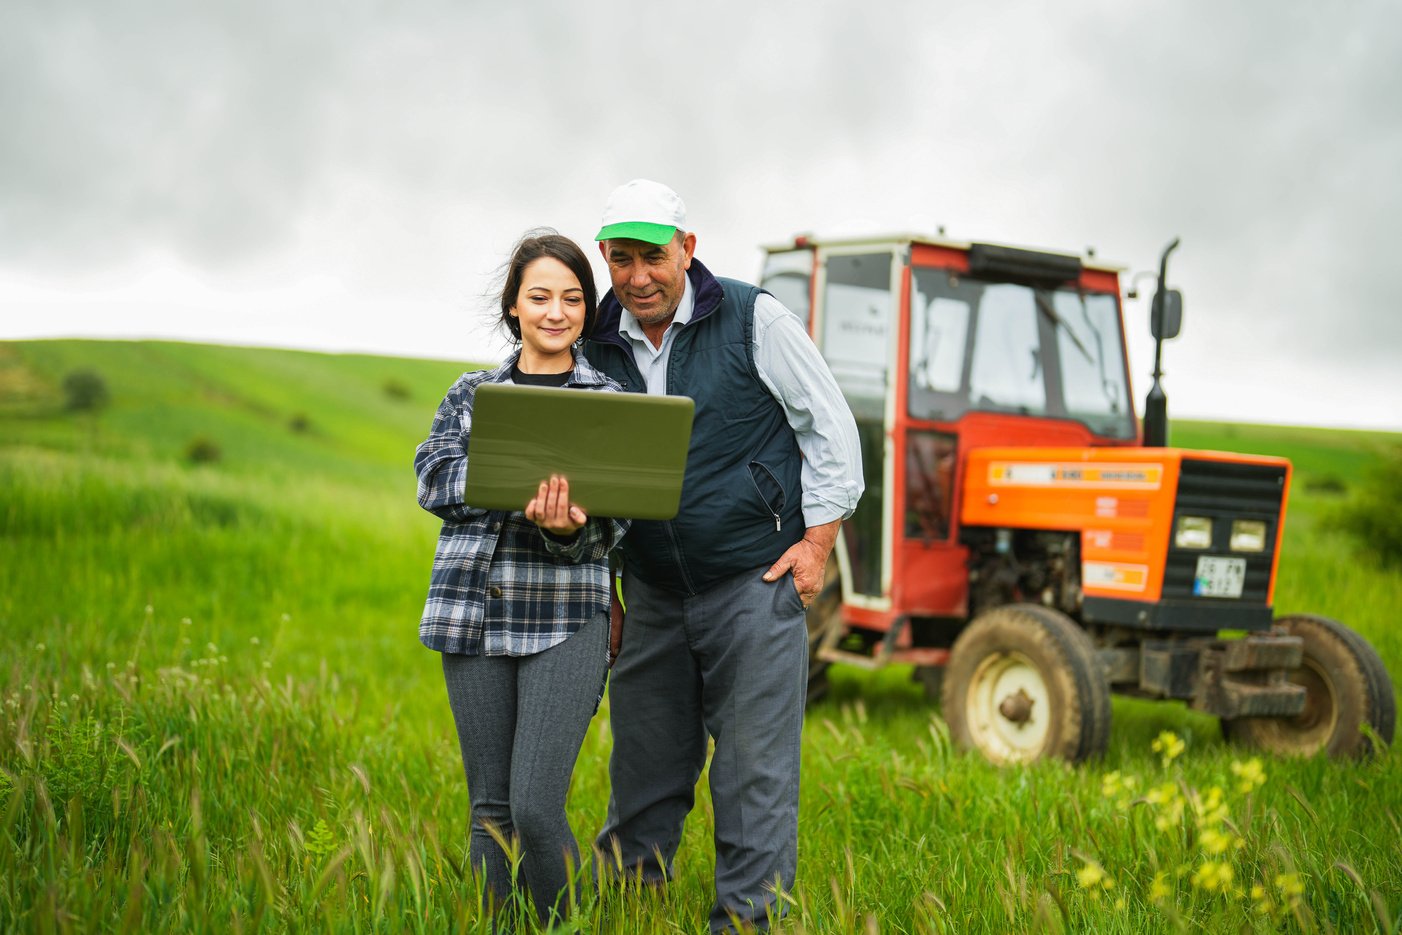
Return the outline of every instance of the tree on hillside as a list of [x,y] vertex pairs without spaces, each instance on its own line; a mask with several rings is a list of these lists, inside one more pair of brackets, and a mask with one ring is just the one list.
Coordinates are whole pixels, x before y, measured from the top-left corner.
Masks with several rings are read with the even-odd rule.
[[110,401],[110,395],[105,379],[94,370],[82,369],[67,373],[62,384],[66,400],[66,408],[72,411],[87,411],[99,409]]
[[1356,495],[1335,514],[1335,521],[1351,534],[1361,548],[1385,566],[1402,568],[1402,498],[1402,448],[1395,448],[1370,467]]

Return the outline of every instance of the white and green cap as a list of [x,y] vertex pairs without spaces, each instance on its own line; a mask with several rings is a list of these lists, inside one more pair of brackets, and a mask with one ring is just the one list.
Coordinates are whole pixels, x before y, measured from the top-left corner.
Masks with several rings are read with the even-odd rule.
[[620,186],[611,193],[606,204],[600,229],[594,240],[631,239],[659,245],[668,243],[679,230],[684,231],[686,223],[685,207],[679,195],[667,186],[645,179],[635,179]]

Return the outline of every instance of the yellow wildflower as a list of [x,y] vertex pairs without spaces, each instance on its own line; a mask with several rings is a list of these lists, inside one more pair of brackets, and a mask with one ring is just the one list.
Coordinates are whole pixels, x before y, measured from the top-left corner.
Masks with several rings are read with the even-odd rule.
[[1237,837],[1230,832],[1225,832],[1218,829],[1209,827],[1202,830],[1200,835],[1199,842],[1202,849],[1210,855],[1219,855],[1225,853],[1237,843]]
[[1210,860],[1203,863],[1194,874],[1192,881],[1192,886],[1211,891],[1221,890],[1225,891],[1229,890],[1234,877],[1234,873],[1230,864],[1224,861],[1214,861]]
[[1299,874],[1291,872],[1277,875],[1274,880],[1276,887],[1285,903],[1293,909],[1297,906],[1304,891],[1303,881]]
[[1083,860],[1083,866],[1075,873],[1079,884],[1083,889],[1089,890],[1090,897],[1094,900],[1099,900],[1101,890],[1109,891],[1115,887],[1115,881],[1106,872],[1099,862],[1091,860]]
[[1259,884],[1251,886],[1250,894],[1253,904],[1254,911],[1262,915],[1273,915],[1275,908],[1274,904],[1270,898],[1265,887]]
[[1102,777],[1102,797],[1108,800],[1114,800],[1117,806],[1122,809],[1128,809],[1133,799],[1133,794],[1139,783],[1137,776],[1122,774],[1118,771],[1113,771]]
[[1163,766],[1167,767],[1170,762],[1182,754],[1185,748],[1185,742],[1172,731],[1164,730],[1151,742],[1151,751],[1161,754]]
[[1149,897],[1150,901],[1157,904],[1165,900],[1170,894],[1170,889],[1167,882],[1167,874],[1162,871],[1156,873],[1151,883],[1149,891]]
[[1086,861],[1076,874],[1079,885],[1083,888],[1092,888],[1102,883],[1107,876],[1103,868],[1097,861]]
[[1229,810],[1226,804],[1223,790],[1217,786],[1213,786],[1208,791],[1205,797],[1195,804],[1199,827],[1207,827],[1217,825],[1224,821],[1228,816]]
[[1153,787],[1146,792],[1145,799],[1157,809],[1154,821],[1156,828],[1162,832],[1178,827],[1181,823],[1184,810],[1184,801],[1177,786],[1170,782]]
[[1237,789],[1244,794],[1249,794],[1262,786],[1267,779],[1260,758],[1253,757],[1245,762],[1233,761],[1230,765],[1231,772],[1238,778]]
[[1169,782],[1161,785],[1150,788],[1146,793],[1145,799],[1152,805],[1163,805],[1168,803],[1176,797],[1178,789],[1174,783]]

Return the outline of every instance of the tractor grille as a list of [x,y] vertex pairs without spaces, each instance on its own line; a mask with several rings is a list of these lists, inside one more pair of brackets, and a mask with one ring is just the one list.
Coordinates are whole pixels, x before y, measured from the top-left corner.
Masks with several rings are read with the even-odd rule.
[[[1208,604],[1267,603],[1284,490],[1286,468],[1279,466],[1185,459],[1181,463],[1173,527],[1169,532],[1169,548],[1162,595],[1165,600],[1189,600]],[[1246,565],[1242,595],[1238,598],[1212,598],[1195,595],[1194,586],[1199,557],[1205,555],[1245,559]],[[1211,546],[1206,549],[1179,549],[1174,546],[1174,531],[1179,517],[1184,515],[1206,517],[1212,520]],[[1230,547],[1232,521],[1238,519],[1263,521],[1266,526],[1266,549],[1261,552],[1233,552]]]

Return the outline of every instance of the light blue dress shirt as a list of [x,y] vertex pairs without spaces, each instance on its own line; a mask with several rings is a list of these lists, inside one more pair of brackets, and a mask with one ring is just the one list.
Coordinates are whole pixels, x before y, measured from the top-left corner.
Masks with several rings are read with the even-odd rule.
[[[803,457],[801,480],[803,489],[802,508],[806,527],[813,527],[851,516],[864,489],[860,448],[853,416],[828,367],[797,316],[771,295],[762,293],[756,298],[753,341],[754,360],[761,380],[783,409]],[[628,340],[650,395],[666,395],[667,363],[678,329],[689,322],[694,312],[694,289],[687,277],[682,298],[659,346],[654,347],[636,318],[623,307],[618,331]]]

